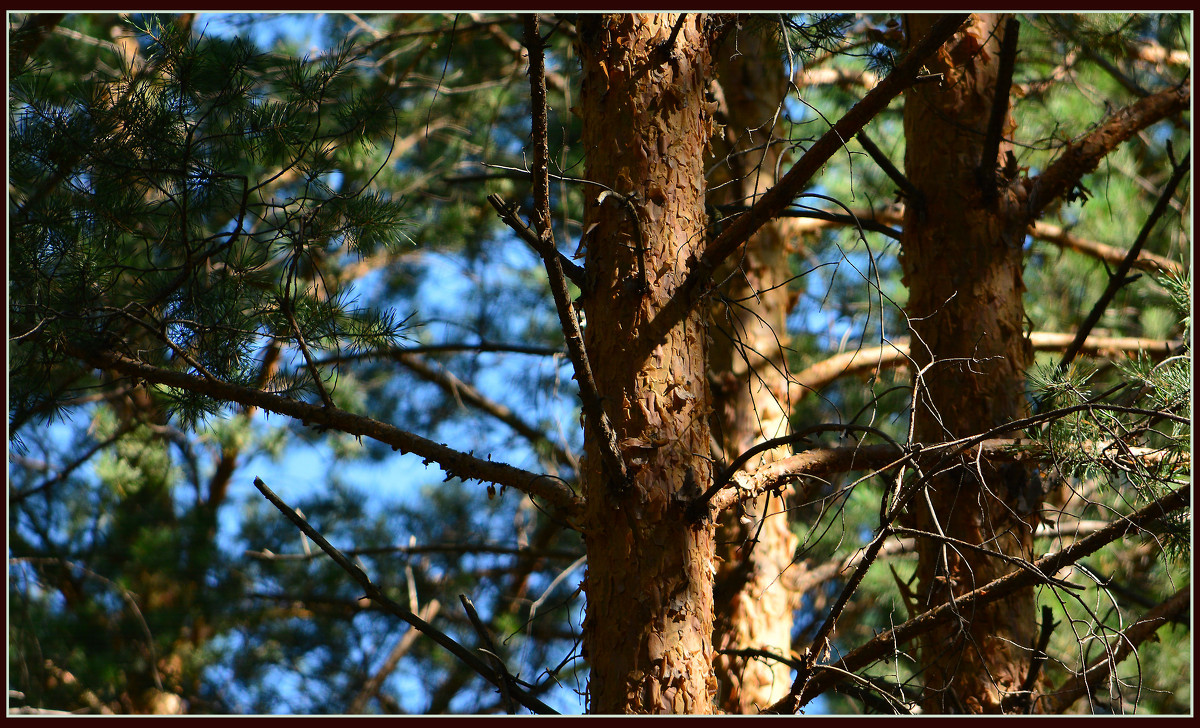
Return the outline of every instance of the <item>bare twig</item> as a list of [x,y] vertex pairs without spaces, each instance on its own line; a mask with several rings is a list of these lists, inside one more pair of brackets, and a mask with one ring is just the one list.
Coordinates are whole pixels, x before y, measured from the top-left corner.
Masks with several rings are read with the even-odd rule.
[[541,256],[549,269],[552,258],[560,269],[560,277],[565,276],[585,293],[588,289],[584,269],[559,252],[552,243],[544,240],[527,226],[517,215],[515,205],[508,205],[500,195],[492,194],[487,199],[497,211],[502,220]]
[[1182,616],[1184,620],[1191,603],[1191,586],[1187,585],[1170,598],[1148,612],[1140,619],[1115,636],[1116,647],[1108,649],[1105,654],[1082,672],[1069,678],[1056,690],[1042,697],[1042,709],[1047,713],[1057,714],[1063,712],[1080,697],[1093,694],[1096,685],[1104,681],[1115,666],[1135,651],[1139,645],[1154,634],[1161,627],[1169,622]]
[[497,679],[505,709],[510,714],[515,714],[516,707],[508,686],[515,680],[500,657],[490,632],[477,613],[472,602],[466,595],[460,594],[459,597],[468,617],[482,644],[481,651],[488,655],[495,668]]
[[[764,712],[775,713],[793,713],[844,678],[844,673],[861,669],[891,653],[897,646],[905,644],[945,622],[957,618],[958,612],[998,601],[1017,591],[1037,584],[1040,578],[1031,571],[1022,569],[1010,573],[972,591],[957,597],[953,603],[947,602],[880,634],[852,651],[827,669],[823,666],[812,666],[811,671],[799,672],[789,694]],[[1055,553],[1048,555],[1032,563],[1041,573],[1052,574],[1131,532],[1145,528],[1189,504],[1191,499],[1188,486],[1174,490],[1127,517],[1114,520],[1109,526]],[[1182,600],[1190,597],[1184,589]]]
[[1014,707],[1019,707],[1023,713],[1031,712],[1033,692],[1036,685],[1038,676],[1044,664],[1048,658],[1046,651],[1056,624],[1053,620],[1053,609],[1048,605],[1043,605],[1041,611],[1041,625],[1038,641],[1034,649],[1026,675],[1018,691],[1007,695],[1002,700],[1002,707],[1007,713]]
[[420,377],[435,384],[448,394],[503,422],[535,446],[544,446],[548,448],[553,459],[560,464],[575,467],[576,459],[560,444],[551,440],[546,434],[531,425],[503,404],[487,397],[475,387],[463,381],[445,369],[437,368],[418,355],[410,353],[396,353],[392,357]]
[[857,135],[859,142],[876,163],[900,189],[906,199],[911,201],[919,210],[923,208],[923,195],[904,175],[891,161],[883,151],[870,139],[865,130],[860,130]]
[[468,665],[485,679],[501,688],[507,686],[513,697],[535,713],[544,714],[557,714],[554,710],[529,694],[519,686],[504,678],[460,644],[413,613],[387,597],[360,568],[334,547],[312,526],[273,492],[259,477],[255,477],[254,484],[264,497],[299,528],[304,535],[311,539],[362,587],[367,597],[389,613],[398,617],[428,636],[460,660]]

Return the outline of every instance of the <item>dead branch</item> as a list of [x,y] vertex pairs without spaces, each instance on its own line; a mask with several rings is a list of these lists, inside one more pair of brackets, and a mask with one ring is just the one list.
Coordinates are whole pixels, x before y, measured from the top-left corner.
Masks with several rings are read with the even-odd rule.
[[364,590],[367,597],[389,613],[403,620],[432,639],[487,680],[499,688],[507,689],[513,697],[535,713],[544,714],[558,714],[553,709],[527,693],[513,681],[504,678],[460,644],[413,613],[387,597],[383,592],[360,568],[334,547],[294,509],[290,507],[271,490],[259,477],[255,477],[254,484],[264,497],[300,529],[303,534],[313,540],[334,562],[351,576]]
[[1133,279],[1127,277],[1133,262],[1148,239],[1150,233],[1161,216],[1165,213],[1176,188],[1183,178],[1190,170],[1190,151],[1174,169],[1172,174],[1162,191],[1155,206],[1144,222],[1137,238],[1123,261],[1111,275],[1107,286],[1080,327],[1078,332],[1064,353],[1059,365],[1059,371],[1064,371],[1081,349],[1083,342],[1097,323],[1119,289],[1126,285]]
[[1069,678],[1054,692],[1042,696],[1041,701],[1044,712],[1054,714],[1062,713],[1081,697],[1092,695],[1096,687],[1106,681],[1112,669],[1136,650],[1138,646],[1156,633],[1158,629],[1171,621],[1181,618],[1185,619],[1191,600],[1191,585],[1182,588],[1164,602],[1149,611],[1139,620],[1114,637],[1115,647],[1110,647],[1105,654],[1082,672]]
[[[605,411],[595,383],[578,320],[568,293],[561,263],[553,244],[549,199],[547,111],[544,46],[538,30],[537,14],[530,14],[525,18],[525,40],[529,50],[532,112],[533,162],[531,170],[535,208],[534,222],[536,227],[552,293],[578,383],[582,407],[588,423],[595,431],[605,468],[618,487],[623,487],[630,479],[617,442],[615,430]],[[493,195],[488,198],[495,206],[499,196]]]

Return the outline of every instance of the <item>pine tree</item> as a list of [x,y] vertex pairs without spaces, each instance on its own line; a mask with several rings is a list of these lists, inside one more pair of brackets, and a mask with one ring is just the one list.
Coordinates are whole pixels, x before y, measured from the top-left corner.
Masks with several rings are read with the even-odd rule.
[[[1179,712],[1188,657],[1167,634],[1186,636],[1190,373],[1186,213],[1187,25],[1168,15],[959,16],[749,16],[670,13],[564,16],[331,14],[320,19],[329,50],[300,46],[286,16],[13,15],[10,49],[10,685],[23,709],[104,712],[757,712],[768,711]],[[294,483],[270,476],[269,458],[295,464],[314,451],[330,463]]]

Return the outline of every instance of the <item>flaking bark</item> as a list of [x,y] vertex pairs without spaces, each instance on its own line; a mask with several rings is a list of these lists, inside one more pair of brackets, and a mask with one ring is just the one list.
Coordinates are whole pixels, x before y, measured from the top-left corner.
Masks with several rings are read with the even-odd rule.
[[[995,14],[979,14],[928,63],[931,73],[945,73],[944,83],[917,85],[907,93],[904,122],[906,138],[905,174],[924,196],[925,209],[907,208],[902,240],[904,281],[911,292],[906,309],[915,342],[910,353],[915,371],[922,372],[914,414],[913,439],[932,444],[980,432],[1025,415],[1024,372],[1032,360],[1032,346],[1023,333],[1022,243],[1028,221],[1022,214],[1025,187],[1002,180],[995,200],[985,201],[993,181],[976,170],[994,170],[1011,145],[1002,141],[995,159],[983,159],[986,132],[992,112],[1004,18]],[[926,634],[920,644],[920,669],[925,682],[924,707],[927,712],[997,713],[1005,694],[1018,689],[1026,673],[1037,624],[1032,588],[963,614],[963,624],[944,625]],[[1029,559],[1041,489],[1023,464],[1012,464],[957,469],[931,483],[927,499],[917,496],[907,515],[914,527]],[[953,549],[931,539],[920,540],[916,594],[920,611],[931,609],[1008,573],[1008,564],[968,549]],[[910,37],[921,37],[938,17],[912,15],[907,18]],[[1010,138],[1014,123],[1008,116],[1003,138]]]
[[[621,488],[605,476],[594,437],[586,443],[583,481],[587,503],[584,535],[588,554],[584,648],[590,664],[590,711],[597,713],[710,713],[716,685],[712,670],[713,528],[707,525],[694,527],[684,519],[681,499],[697,493],[712,480],[707,456],[710,441],[706,332],[703,317],[695,310],[653,342],[640,341],[644,325],[675,292],[682,277],[682,264],[697,254],[704,241],[704,154],[714,126],[704,95],[711,74],[710,37],[705,16],[688,14],[670,48],[663,47],[679,17],[676,13],[584,16],[579,23],[583,81],[581,106],[588,178],[610,188],[630,202],[638,219],[632,221],[628,204],[590,204],[585,219],[586,266],[591,290],[583,304],[587,321],[585,339],[597,386],[629,467],[629,487]],[[646,271],[648,290],[642,288],[639,271]]]

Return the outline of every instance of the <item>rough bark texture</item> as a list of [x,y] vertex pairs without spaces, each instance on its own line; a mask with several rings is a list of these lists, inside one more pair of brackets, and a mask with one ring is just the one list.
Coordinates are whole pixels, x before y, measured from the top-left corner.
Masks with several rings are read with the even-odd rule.
[[[1002,142],[996,159],[982,160],[985,133],[992,110],[1004,16],[980,13],[928,63],[931,73],[945,73],[945,84],[927,83],[908,90],[905,112],[906,175],[927,201],[923,211],[910,204],[905,214],[902,260],[914,343],[911,354],[918,370],[937,360],[915,384],[920,388],[913,438],[929,444],[980,432],[1025,414],[1024,373],[1032,358],[1031,344],[1023,334],[1022,242],[1027,222],[1019,212],[1025,185],[1000,183],[998,199],[988,204],[976,169],[986,160],[989,175],[1011,147]],[[931,631],[921,641],[920,670],[925,682],[924,707],[929,712],[997,713],[1005,696],[1019,688],[1026,674],[1037,627],[1033,591],[1026,588],[999,602],[970,609],[960,621]],[[914,527],[1031,559],[1034,512],[1042,494],[1024,464],[960,468],[936,480],[928,490],[929,504],[919,495],[908,515]],[[926,611],[1011,571],[1005,563],[925,538],[920,541],[916,609]],[[914,15],[907,17],[909,38],[922,37],[938,16]],[[1010,137],[1014,124],[1008,117],[1003,136]]]
[[[727,461],[766,439],[789,434],[790,399],[784,351],[787,342],[785,324],[796,294],[787,288],[790,219],[782,218],[765,224],[747,243],[743,253],[719,268],[716,279],[723,282],[713,309],[711,365],[715,408],[713,425]],[[717,534],[716,614],[713,641],[718,653],[714,666],[718,682],[717,707],[727,713],[754,713],[784,697],[790,686],[790,667],[779,662],[720,654],[721,650],[763,649],[786,657],[790,654],[793,613],[800,599],[783,574],[790,568],[798,539],[791,531],[784,501],[791,489],[783,488],[779,497],[763,496],[721,517]],[[735,49],[728,43],[718,52],[717,69],[726,129],[713,145],[716,158],[723,161],[709,178],[712,204],[750,204],[776,182],[779,159],[787,154],[786,142],[777,137],[779,108],[789,88],[774,44],[761,33],[739,33]],[[748,471],[786,454],[783,450],[768,452],[747,464]]]
[[683,518],[684,499],[695,496],[712,481],[709,460],[711,397],[708,386],[705,317],[695,310],[656,342],[639,341],[645,322],[657,313],[679,286],[681,266],[704,245],[704,155],[714,124],[704,96],[711,74],[710,44],[705,15],[687,14],[671,47],[663,47],[678,19],[678,13],[582,16],[579,25],[583,80],[581,108],[588,178],[612,188],[632,204],[609,197],[588,209],[585,225],[586,267],[592,290],[583,303],[587,322],[585,341],[596,383],[614,427],[632,481],[626,490],[606,476],[590,429],[582,475],[587,502],[584,534],[588,557],[584,646],[590,665],[590,711],[598,713],[711,713],[716,684],[712,670],[713,527],[692,525]]

